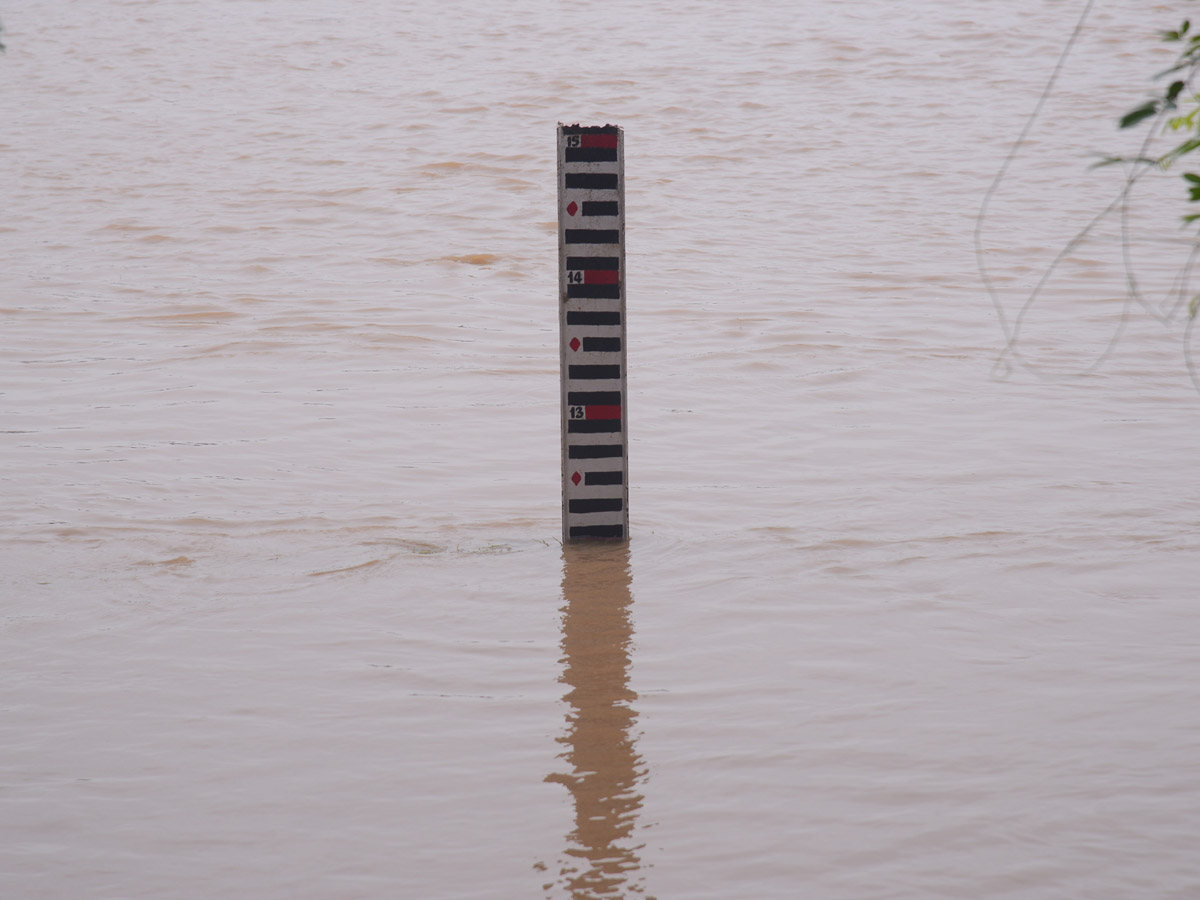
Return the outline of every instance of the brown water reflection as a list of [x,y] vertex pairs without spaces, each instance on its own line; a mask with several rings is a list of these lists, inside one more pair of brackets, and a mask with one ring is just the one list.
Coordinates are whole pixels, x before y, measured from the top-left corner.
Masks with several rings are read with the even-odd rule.
[[563,606],[563,682],[570,687],[564,698],[570,705],[566,733],[558,739],[566,748],[560,755],[572,768],[569,774],[553,773],[545,780],[564,784],[573,796],[576,817],[559,866],[559,882],[575,900],[644,894],[638,845],[633,843],[637,815],[643,799],[636,786],[645,773],[632,730],[637,717],[633,704],[638,695],[628,686],[632,629],[630,618],[632,580],[628,544],[564,546]]

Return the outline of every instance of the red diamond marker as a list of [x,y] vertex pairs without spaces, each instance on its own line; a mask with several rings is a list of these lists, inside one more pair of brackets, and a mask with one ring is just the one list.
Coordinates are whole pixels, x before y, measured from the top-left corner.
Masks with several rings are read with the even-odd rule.
[[580,472],[576,471],[571,477],[572,482],[576,485],[580,484],[581,478]]
[[570,341],[569,345],[573,351],[577,351],[581,345],[580,340],[576,337]]
[[570,216],[574,216],[578,210],[577,204],[573,201],[565,208]]

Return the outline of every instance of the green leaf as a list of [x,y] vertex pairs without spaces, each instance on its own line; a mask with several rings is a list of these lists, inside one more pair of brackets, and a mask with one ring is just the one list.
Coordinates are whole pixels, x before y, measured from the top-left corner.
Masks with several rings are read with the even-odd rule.
[[1200,148],[1200,139],[1193,138],[1182,143],[1164,155],[1160,160],[1160,165],[1164,168],[1168,167],[1180,158]]
[[1119,122],[1119,127],[1123,129],[1131,127],[1137,124],[1147,118],[1154,116],[1158,111],[1158,105],[1157,101],[1150,101],[1126,114]]
[[1173,104],[1181,91],[1185,86],[1185,82],[1181,80],[1177,80],[1171,84],[1167,92],[1166,97],[1167,102]]
[[1189,313],[1189,319],[1194,319],[1200,309],[1200,295],[1197,295],[1190,300],[1188,309]]
[[1132,163],[1151,165],[1161,165],[1161,160],[1148,157],[1130,157],[1111,156],[1103,158],[1097,162],[1092,164],[1088,169],[1093,169],[1115,164]]
[[1200,185],[1200,175],[1192,173],[1185,173],[1181,176],[1185,179],[1195,184]]
[[1185,225],[1195,221],[1200,218],[1200,214],[1191,214],[1191,215],[1182,216],[1182,220]]

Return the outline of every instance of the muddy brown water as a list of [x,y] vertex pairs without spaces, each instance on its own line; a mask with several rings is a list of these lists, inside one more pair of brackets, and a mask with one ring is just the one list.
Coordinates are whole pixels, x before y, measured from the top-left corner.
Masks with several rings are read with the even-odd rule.
[[[1172,281],[1189,248],[1175,174],[1137,187],[1125,235],[1111,215],[1065,256],[1023,318],[1015,358],[980,279],[972,241],[983,196],[1037,99],[1084,5],[1057,3],[640,3],[123,2],[9,1],[0,70],[0,891],[5,897],[510,898],[1179,898],[1200,895],[1199,491],[1192,475],[1200,416]],[[556,121],[622,124],[627,145],[631,533],[629,546],[560,546],[554,137]],[[1121,189],[1120,168],[1088,170],[1094,153],[1131,151],[1114,119],[1141,100],[1170,57],[1153,35],[1181,15],[1173,4],[1097,3],[1055,89],[992,199],[980,236],[988,271],[1010,325],[1057,251]],[[1130,304],[1121,246],[1129,249],[1147,305]]]

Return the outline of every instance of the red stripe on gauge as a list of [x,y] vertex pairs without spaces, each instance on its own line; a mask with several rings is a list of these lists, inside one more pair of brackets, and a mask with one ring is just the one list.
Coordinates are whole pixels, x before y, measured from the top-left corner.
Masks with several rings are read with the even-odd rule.
[[618,284],[618,271],[612,270],[596,270],[593,269],[584,271],[584,284]]
[[621,407],[618,405],[592,405],[586,407],[586,414],[585,418],[589,420],[621,419]]
[[582,134],[580,146],[583,148],[601,148],[616,149],[618,139],[616,134]]

